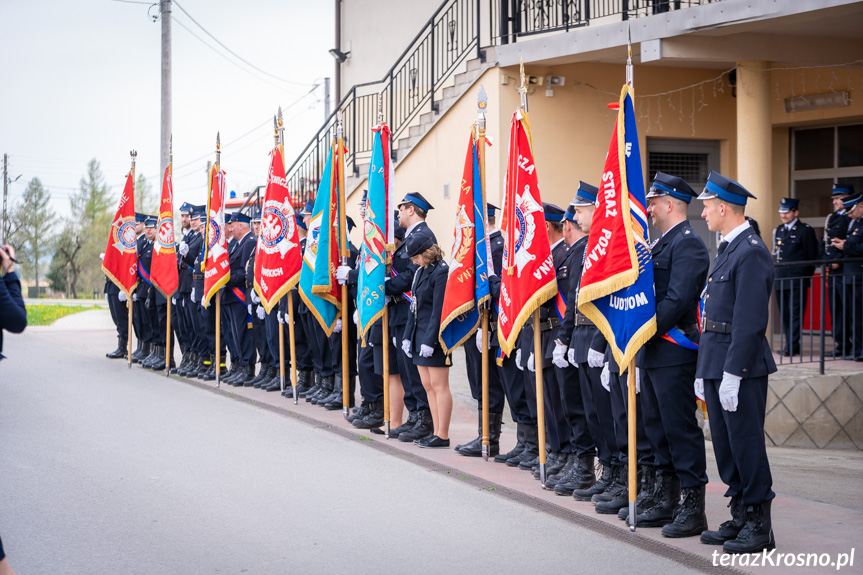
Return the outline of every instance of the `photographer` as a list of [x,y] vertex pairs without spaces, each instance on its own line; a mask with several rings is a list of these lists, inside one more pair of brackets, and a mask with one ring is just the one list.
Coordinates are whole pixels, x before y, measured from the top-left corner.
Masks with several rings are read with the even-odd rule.
[[14,333],[21,333],[26,326],[27,322],[25,305],[22,298],[20,282],[15,271],[15,251],[10,245],[2,245],[0,249],[0,361],[4,358],[2,354],[3,332],[5,330]]

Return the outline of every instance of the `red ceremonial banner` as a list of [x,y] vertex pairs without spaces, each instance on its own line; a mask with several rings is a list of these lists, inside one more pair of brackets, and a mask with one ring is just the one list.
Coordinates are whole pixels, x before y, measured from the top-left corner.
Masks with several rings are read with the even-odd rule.
[[214,295],[230,280],[230,266],[225,233],[224,205],[225,185],[225,172],[221,171],[219,164],[215,164],[212,169],[210,176],[210,192],[208,200],[205,239],[205,256],[202,265],[204,273],[204,287],[203,302],[206,307]]
[[102,269],[106,276],[122,290],[131,302],[131,292],[136,287],[138,275],[137,264],[137,240],[134,204],[134,186],[131,171],[127,176],[126,182],[115,217],[111,225],[111,231],[102,264]]
[[256,248],[254,278],[254,286],[268,314],[282,297],[298,283],[302,266],[302,257],[294,210],[289,195],[281,151],[277,146],[271,154],[271,160],[261,219],[261,229]]
[[154,241],[152,260],[150,269],[152,285],[156,287],[166,298],[171,298],[178,288],[178,267],[176,254],[173,213],[173,196],[171,166],[166,167],[159,210],[159,219],[156,237]]
[[508,355],[512,352],[523,324],[537,308],[557,294],[556,273],[546,230],[544,213],[532,151],[532,141],[527,114],[519,109],[512,117],[503,214],[504,258],[499,301],[498,334],[501,350]]

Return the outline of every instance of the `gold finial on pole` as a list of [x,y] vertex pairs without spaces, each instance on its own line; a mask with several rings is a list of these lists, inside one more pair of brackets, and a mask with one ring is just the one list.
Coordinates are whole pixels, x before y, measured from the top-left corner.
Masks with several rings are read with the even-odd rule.
[[488,97],[483,85],[481,84],[477,99],[477,110],[478,116],[476,122],[477,129],[484,131],[486,127],[486,119],[485,115],[488,104]]
[[220,143],[220,132],[217,131],[216,150],[216,165],[220,165],[221,144]]
[[137,152],[136,150],[131,150],[130,153],[131,160],[131,164],[133,169],[135,168]]
[[521,107],[525,113],[528,111],[527,100],[527,86],[524,68],[523,58],[520,62],[520,85],[518,91],[520,95],[521,101]]
[[279,129],[277,117],[276,115],[273,116],[274,136],[274,145],[278,147],[279,141]]

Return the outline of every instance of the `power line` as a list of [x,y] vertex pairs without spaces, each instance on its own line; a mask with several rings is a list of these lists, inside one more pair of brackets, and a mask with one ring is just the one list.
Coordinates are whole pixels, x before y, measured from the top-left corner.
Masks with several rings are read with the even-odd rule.
[[265,75],[280,81],[290,84],[302,86],[309,86],[307,84],[291,81],[269,73],[241,57],[229,48],[206,29],[196,20],[175,0],[173,0],[173,4],[177,6],[187,17],[205,33],[223,48],[236,58],[252,68]]

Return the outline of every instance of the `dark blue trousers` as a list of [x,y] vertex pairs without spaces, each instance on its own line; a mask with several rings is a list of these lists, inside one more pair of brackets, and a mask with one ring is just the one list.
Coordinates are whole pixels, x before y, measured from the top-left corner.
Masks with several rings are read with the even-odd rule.
[[569,365],[565,368],[553,366],[557,381],[564,418],[570,431],[569,442],[569,452],[574,453],[579,457],[595,455],[596,451],[595,443],[589,431],[585,411],[578,368]]
[[618,456],[619,450],[616,444],[616,437],[614,431],[614,420],[612,415],[610,394],[602,387],[600,379],[602,368],[591,368],[586,362],[579,364],[578,374],[587,425],[591,436],[597,449],[597,456],[602,465],[620,465]]
[[[612,414],[614,418],[615,433],[618,450],[618,458],[622,464],[628,463],[628,392],[627,383],[628,373],[619,374],[610,372],[611,404]],[[636,418],[636,451],[638,464],[653,466],[654,460],[644,429],[641,410],[637,401]]]

